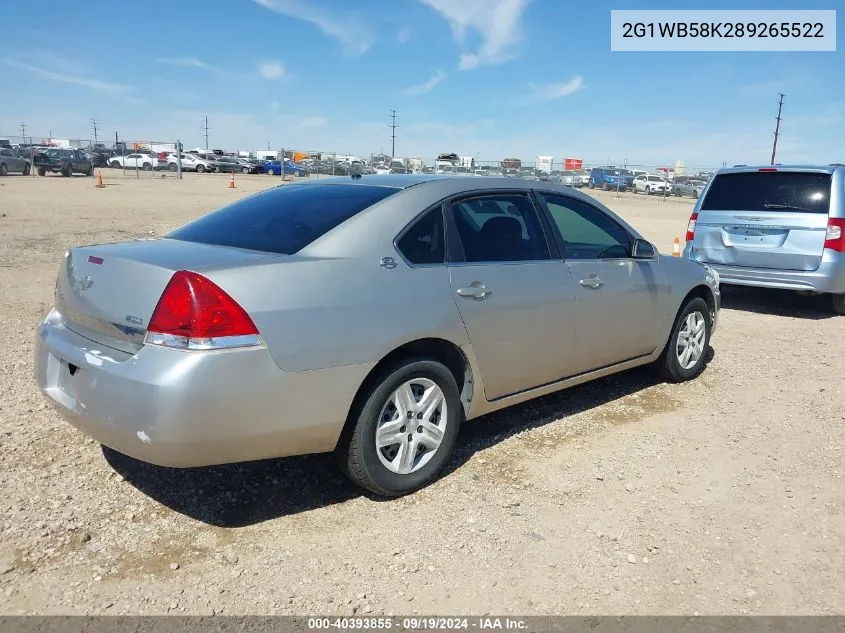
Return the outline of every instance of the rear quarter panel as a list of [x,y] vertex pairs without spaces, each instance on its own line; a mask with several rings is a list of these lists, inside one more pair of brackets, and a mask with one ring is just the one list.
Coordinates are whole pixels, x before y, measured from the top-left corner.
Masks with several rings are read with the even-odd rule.
[[[250,313],[276,364],[285,371],[303,371],[378,361],[402,344],[424,337],[442,338],[461,346],[469,342],[451,293],[448,269],[444,266],[411,268],[393,253],[385,252],[363,257],[348,257],[333,259],[303,259],[289,262],[224,270],[208,273],[209,277],[227,291]],[[394,256],[398,263],[395,269],[380,268],[381,256]]]

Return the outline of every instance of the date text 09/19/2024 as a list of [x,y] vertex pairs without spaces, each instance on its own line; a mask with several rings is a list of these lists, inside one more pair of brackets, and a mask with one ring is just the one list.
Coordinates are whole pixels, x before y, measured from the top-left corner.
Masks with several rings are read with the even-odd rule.
[[452,629],[463,630],[475,629],[480,630],[522,630],[527,628],[526,622],[518,618],[482,617],[374,617],[370,618],[362,617],[339,618],[308,618],[306,627],[310,630],[388,630],[394,629],[401,630],[448,630]]

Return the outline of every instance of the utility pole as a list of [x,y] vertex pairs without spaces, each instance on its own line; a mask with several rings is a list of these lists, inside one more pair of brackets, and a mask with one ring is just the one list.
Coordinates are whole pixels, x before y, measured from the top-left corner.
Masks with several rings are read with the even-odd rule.
[[25,122],[21,122],[20,126],[21,128],[21,132],[22,142],[25,142],[26,134],[26,126]]
[[781,115],[783,103],[784,93],[779,93],[780,97],[778,107],[778,114],[776,118],[776,127],[774,133],[773,150],[772,148],[771,164],[774,165],[776,156],[777,142],[779,134],[779,129],[781,120]]
[[98,122],[97,120],[92,118],[91,121],[93,127],[93,131],[95,144],[96,146],[98,143]]
[[206,114],[204,122],[205,149],[208,150],[209,146],[208,145],[208,118]]
[[396,136],[395,131],[398,126],[396,124],[396,110],[394,109],[390,111],[391,113],[391,123],[389,126],[392,131],[391,137],[392,141],[392,150],[391,159],[395,158],[395,142]]

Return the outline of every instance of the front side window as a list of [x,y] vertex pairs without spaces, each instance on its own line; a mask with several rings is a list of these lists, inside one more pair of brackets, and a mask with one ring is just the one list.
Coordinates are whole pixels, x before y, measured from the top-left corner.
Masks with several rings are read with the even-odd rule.
[[632,240],[628,232],[603,212],[587,204],[577,200],[558,195],[541,193],[540,197],[548,209],[554,223],[560,232],[564,243],[566,259],[575,260],[622,258],[630,257]]
[[524,194],[500,194],[460,200],[453,205],[454,218],[467,262],[517,262],[549,259],[549,249],[535,209],[529,197]]

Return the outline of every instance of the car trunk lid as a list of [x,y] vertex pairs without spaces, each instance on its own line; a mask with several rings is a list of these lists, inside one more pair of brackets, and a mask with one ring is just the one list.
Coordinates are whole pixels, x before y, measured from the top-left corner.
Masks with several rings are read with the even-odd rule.
[[718,174],[708,188],[698,210],[693,243],[693,255],[698,261],[729,266],[801,271],[812,271],[818,268],[822,258],[830,205],[831,177],[829,173],[779,170],[773,168],[754,172],[747,171]]
[[141,348],[150,318],[172,275],[179,270],[206,271],[243,265],[277,256],[240,249],[166,239],[155,239],[71,248],[67,253],[57,278],[55,304],[67,327],[84,337],[110,347],[133,354]]

